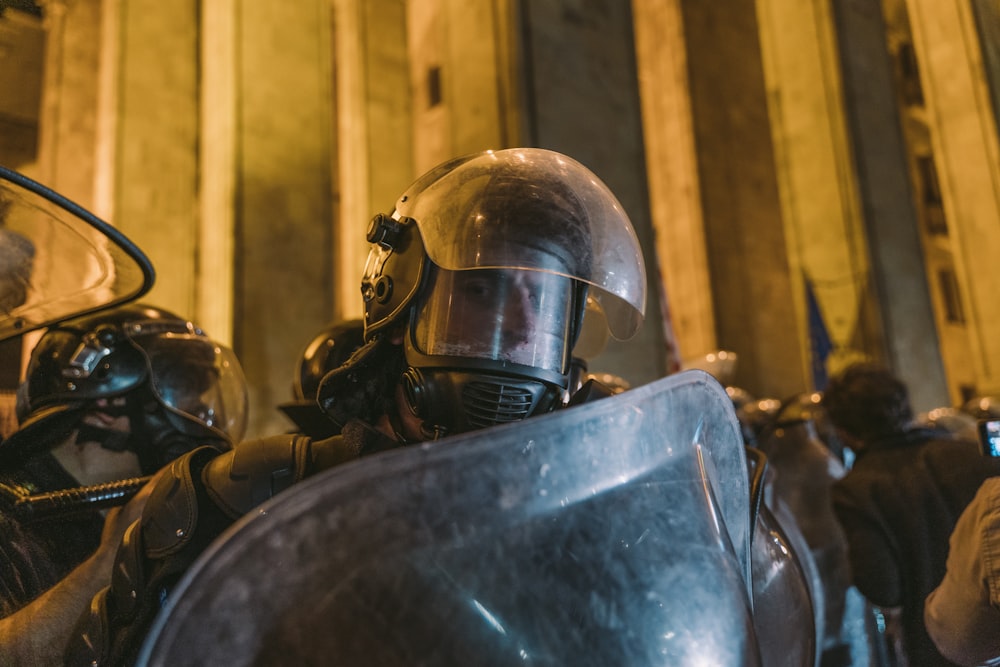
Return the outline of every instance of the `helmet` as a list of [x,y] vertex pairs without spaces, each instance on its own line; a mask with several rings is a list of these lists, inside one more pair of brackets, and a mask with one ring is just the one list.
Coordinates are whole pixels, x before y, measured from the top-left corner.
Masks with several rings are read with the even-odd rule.
[[[72,428],[87,429],[86,436],[109,449],[135,451],[145,475],[151,473],[185,451],[209,442],[229,448],[243,437],[247,416],[247,390],[242,370],[232,351],[213,340],[191,322],[165,310],[145,305],[132,304],[69,320],[48,329],[35,346],[16,398],[20,428],[0,445],[0,461],[23,460],[61,441]],[[126,435],[80,423],[84,415],[93,409],[98,399],[126,398],[122,407],[101,407],[102,411],[129,417],[130,433]]]
[[[615,338],[624,339],[635,334],[644,316],[646,280],[641,251],[629,219],[613,194],[591,171],[562,154],[540,149],[520,148],[467,155],[442,164],[416,181],[398,200],[392,215],[375,215],[366,235],[372,246],[362,280],[366,341],[370,344],[387,331],[402,332],[405,363],[403,386],[409,408],[424,422],[427,437],[470,430],[550,410],[565,399],[573,345],[581,331],[588,293]],[[318,396],[325,410],[336,401],[337,384],[325,381]]]
[[961,408],[962,411],[970,415],[976,419],[995,419],[1000,418],[1000,399],[995,396],[980,396],[968,400]]
[[948,406],[942,406],[917,414],[913,420],[916,426],[943,431],[951,435],[968,437],[973,439],[977,438],[977,418],[964,409]]
[[313,338],[303,352],[297,364],[293,384],[293,396],[295,400],[314,403],[321,379],[330,371],[342,365],[364,342],[364,328],[362,319],[352,319],[328,325]]
[[364,345],[364,325],[362,319],[352,319],[327,325],[309,342],[296,365],[292,388],[293,400],[278,406],[280,410],[294,422],[300,431],[315,438],[324,438],[335,434],[340,430],[321,410],[316,400],[320,382],[327,373],[343,365],[357,349]]

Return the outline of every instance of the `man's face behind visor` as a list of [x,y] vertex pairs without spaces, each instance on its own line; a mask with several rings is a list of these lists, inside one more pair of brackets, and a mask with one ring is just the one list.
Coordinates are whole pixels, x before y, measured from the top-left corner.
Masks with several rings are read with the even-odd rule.
[[437,269],[433,275],[428,297],[418,311],[415,335],[417,349],[424,354],[500,361],[564,373],[566,368],[573,281],[566,277],[538,271],[510,269],[479,269],[456,271]]

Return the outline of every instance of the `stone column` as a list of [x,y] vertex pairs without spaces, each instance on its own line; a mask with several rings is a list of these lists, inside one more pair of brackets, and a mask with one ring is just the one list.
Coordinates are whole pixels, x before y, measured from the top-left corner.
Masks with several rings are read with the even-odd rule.
[[150,0],[103,0],[102,60],[99,89],[97,200],[99,210],[150,257],[157,274],[156,283],[144,301],[193,318],[198,274],[197,250],[200,222],[198,213],[199,179],[199,3],[189,0],[166,4]]
[[337,182],[334,234],[334,312],[341,319],[362,317],[360,281],[369,247],[365,234],[368,223],[375,213],[391,211],[396,199],[415,177],[413,153],[414,134],[406,21],[407,3],[396,0],[333,0],[336,73],[336,146]]
[[808,338],[810,317],[807,293],[811,291],[818,312],[813,314],[828,335],[831,347],[825,361],[807,346],[801,347],[813,369],[813,388],[822,389],[824,379],[852,361],[868,356],[872,343],[880,350],[881,338],[869,342],[863,306],[870,295],[869,270],[865,233],[838,63],[839,55],[830,4],[822,0],[758,0],[757,5],[772,138],[786,238],[786,248],[801,340]]
[[801,321],[794,305],[801,300],[790,275],[763,74],[755,2],[747,0],[720,3],[680,2],[664,4],[638,0],[634,4],[640,27],[651,17],[666,28],[664,35],[641,41],[641,70],[650,74],[642,80],[647,109],[664,115],[646,118],[646,125],[673,129],[649,133],[650,175],[668,174],[669,181],[651,181],[657,213],[661,247],[670,242],[678,247],[661,250],[662,269],[682,355],[688,359],[720,348],[738,353],[734,383],[759,396],[787,397],[810,386]]
[[[1000,311],[995,302],[1000,289],[1000,271],[996,259],[1000,251],[1000,236],[996,233],[1000,220],[1000,157],[995,110],[990,90],[990,75],[995,84],[996,73],[986,68],[996,63],[983,48],[972,11],[973,5],[965,0],[954,0],[939,3],[906,2],[926,101],[926,116],[955,265],[964,289],[965,326],[977,392],[981,394],[1000,393],[1000,342],[996,335],[1000,322]],[[989,22],[987,13],[980,16]]]
[[410,87],[414,92],[412,102],[414,172],[419,173],[450,157],[490,149],[531,146],[561,151],[589,167],[615,192],[633,222],[645,252],[650,281],[646,323],[636,338],[626,343],[611,343],[603,354],[591,362],[591,370],[614,373],[639,386],[664,375],[669,367],[663,324],[656,259],[647,196],[631,13],[627,3],[607,0],[544,2],[503,1],[478,3],[436,0],[408,4],[407,23]]
[[887,37],[880,4],[877,0],[856,0],[833,3],[849,124],[851,132],[871,266],[871,297],[878,306],[880,335],[872,352],[891,366],[909,386],[915,409],[924,410],[950,403],[942,366],[912,190],[886,42]]
[[291,427],[275,406],[291,398],[291,384],[296,362],[308,342],[333,316],[332,222],[334,214],[334,131],[332,9],[328,0],[289,2],[277,0],[234,2],[235,66],[235,175],[233,184],[235,219],[233,299],[234,347],[243,364],[251,387],[250,435],[276,433]]
[[626,342],[611,341],[602,354],[590,361],[590,371],[615,373],[636,386],[658,379],[671,371],[673,362],[669,326],[664,317],[662,288],[649,203],[632,11],[629,3],[613,0],[532,2],[524,0],[518,3],[520,25],[514,35],[521,76],[521,124],[519,142],[565,153],[591,169],[616,195],[634,225],[646,263],[648,296],[645,322],[636,337]]
[[212,336],[232,344],[243,365],[250,389],[250,436],[279,432],[290,427],[275,405],[289,399],[295,362],[308,341],[333,315],[332,227],[334,200],[332,11],[328,0],[290,3],[272,2],[155,3],[149,0],[104,0],[101,4],[102,44],[98,109],[96,175],[98,207],[149,255],[157,272],[157,283],[145,300],[198,320]]
[[102,29],[100,0],[49,0],[43,4],[43,20],[46,33],[46,49],[39,131],[38,161],[34,176],[44,184],[100,216],[107,216],[108,210],[100,210],[95,201],[95,182],[100,58]]
[[40,16],[13,8],[7,7],[0,17],[0,52],[4,65],[0,72],[0,164],[27,174],[37,157],[39,121],[46,40],[43,22]]

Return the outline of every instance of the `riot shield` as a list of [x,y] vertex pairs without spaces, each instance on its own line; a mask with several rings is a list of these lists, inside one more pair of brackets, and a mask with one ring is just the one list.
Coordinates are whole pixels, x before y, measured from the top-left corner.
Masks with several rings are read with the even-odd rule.
[[16,172],[0,166],[0,340],[102,308],[138,298],[152,287],[154,276],[153,268],[145,255],[121,233],[71,201]]
[[174,590],[143,646],[138,664],[153,665],[620,665],[760,665],[750,600],[750,510],[746,456],[732,405],[724,389],[704,371],[687,371],[605,399],[520,422],[391,451],[329,470],[289,489],[235,524],[204,553]]

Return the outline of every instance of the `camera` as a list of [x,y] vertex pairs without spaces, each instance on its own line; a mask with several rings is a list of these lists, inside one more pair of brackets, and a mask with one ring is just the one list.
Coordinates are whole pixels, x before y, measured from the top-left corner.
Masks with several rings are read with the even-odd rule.
[[978,421],[978,433],[982,452],[985,456],[996,457],[1000,457],[1000,419],[982,419]]

